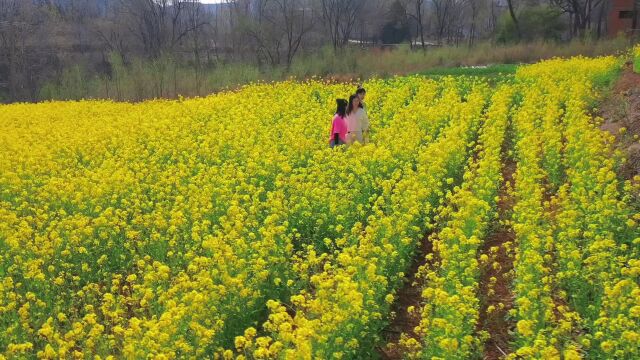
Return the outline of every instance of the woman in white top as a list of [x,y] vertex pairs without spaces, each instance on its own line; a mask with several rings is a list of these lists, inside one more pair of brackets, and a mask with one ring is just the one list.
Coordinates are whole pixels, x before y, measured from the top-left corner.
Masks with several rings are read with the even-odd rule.
[[360,96],[356,95],[352,95],[349,99],[349,104],[347,110],[347,115],[346,119],[347,125],[347,144],[351,144],[356,141],[363,143],[365,142],[364,134],[368,133],[369,129],[369,121],[365,110],[361,106]]
[[[359,97],[360,103],[359,107],[363,109],[366,117],[368,121],[368,118],[367,109],[366,105],[364,101],[366,96],[366,91],[362,86],[358,86],[358,87],[355,94]],[[367,130],[363,132],[364,143],[368,143],[369,141],[369,132],[368,123],[367,125]]]

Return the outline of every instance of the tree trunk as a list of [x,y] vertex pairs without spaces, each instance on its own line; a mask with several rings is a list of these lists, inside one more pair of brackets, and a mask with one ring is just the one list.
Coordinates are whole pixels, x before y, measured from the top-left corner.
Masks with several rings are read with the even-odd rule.
[[518,40],[520,40],[522,36],[518,20],[516,16],[512,1],[513,0],[507,0],[510,15],[516,29]]
[[18,73],[16,69],[15,55],[15,51],[12,51],[12,49],[9,49],[8,54],[8,77],[9,97],[10,101],[18,101],[17,86],[18,81],[16,78]]
[[606,1],[603,1],[600,6],[598,17],[597,28],[597,40],[601,39],[602,33],[602,24],[604,16]]
[[632,22],[632,29],[633,33],[632,34],[632,38],[636,38],[637,37],[636,32],[636,30],[638,27],[640,19],[640,13],[639,15],[640,9],[640,0],[635,0],[637,1],[634,1],[633,11],[634,15]]
[[425,51],[426,49],[424,38],[424,28],[422,16],[422,6],[423,0],[418,0],[416,4],[417,4],[417,17],[418,27],[420,38],[422,50]]
[[469,47],[473,46],[475,38],[476,26],[477,11],[476,6],[475,4],[471,4],[472,8],[472,20],[470,25],[469,36]]

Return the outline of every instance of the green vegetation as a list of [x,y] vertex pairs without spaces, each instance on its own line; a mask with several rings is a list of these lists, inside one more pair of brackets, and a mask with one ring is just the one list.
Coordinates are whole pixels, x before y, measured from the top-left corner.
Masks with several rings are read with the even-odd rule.
[[557,8],[546,6],[536,6],[523,9],[520,13],[517,27],[509,14],[505,14],[501,17],[497,35],[497,41],[504,43],[511,43],[520,41],[547,40],[559,41],[567,29],[567,25],[562,18],[562,12]]
[[462,67],[450,68],[439,68],[431,69],[421,73],[425,75],[452,76],[488,76],[486,77],[515,74],[517,68],[517,64],[497,64],[499,65]]

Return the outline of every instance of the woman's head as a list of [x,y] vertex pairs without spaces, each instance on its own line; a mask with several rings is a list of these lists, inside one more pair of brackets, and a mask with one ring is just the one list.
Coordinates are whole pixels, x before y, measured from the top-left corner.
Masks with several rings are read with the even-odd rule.
[[360,107],[360,99],[358,95],[355,94],[350,96],[347,110],[347,114],[349,114],[353,112]]
[[337,107],[336,114],[337,114],[343,117],[346,115],[346,111],[347,109],[348,103],[346,99],[336,99]]
[[361,102],[364,101],[366,94],[366,90],[362,87],[358,87],[357,91],[356,89],[356,94],[359,98]]

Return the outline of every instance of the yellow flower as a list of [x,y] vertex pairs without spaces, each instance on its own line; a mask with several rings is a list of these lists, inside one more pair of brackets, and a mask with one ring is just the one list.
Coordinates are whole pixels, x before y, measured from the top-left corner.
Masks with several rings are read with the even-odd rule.
[[533,335],[532,322],[527,320],[521,320],[517,322],[517,328],[518,332],[525,336],[531,336]]
[[236,336],[234,342],[235,348],[240,351],[241,350],[242,350],[247,342],[246,338],[243,336]]
[[393,303],[394,299],[394,296],[391,294],[387,294],[385,298],[385,302],[387,302],[389,304]]
[[579,353],[579,352],[574,349],[568,349],[563,352],[563,358],[567,360],[578,360],[582,359],[582,358]]
[[613,349],[615,345],[613,341],[603,341],[600,346],[602,350],[606,353],[610,353]]
[[[350,85],[315,80],[252,85],[202,98],[124,103],[97,100],[5,105],[0,111],[0,189],[0,273],[0,313],[18,321],[0,329],[8,340],[4,357],[109,358],[104,346],[120,349],[123,358],[202,358],[212,348],[217,358],[358,358],[378,337],[399,288],[426,232],[433,246],[416,278],[421,307],[401,310],[420,318],[415,331],[421,338],[401,338],[408,358],[474,358],[486,335],[475,333],[481,315],[480,278],[490,271],[486,296],[494,296],[499,282],[508,280],[515,300],[508,314],[517,320],[516,354],[534,358],[584,355],[565,340],[578,324],[594,330],[595,336],[581,339],[586,357],[610,344],[613,358],[637,356],[638,266],[632,202],[635,185],[619,186],[616,170],[619,155],[611,155],[613,137],[602,134],[589,114],[602,89],[596,82],[614,75],[621,61],[613,57],[550,60],[518,68],[516,76],[497,84],[465,76],[431,79],[416,75],[368,81],[367,111],[372,123],[371,144],[355,145],[336,152],[327,147],[328,126],[335,99],[351,92]],[[515,239],[485,251],[485,241],[496,226],[514,231]],[[517,162],[510,182],[503,178],[505,156]],[[576,309],[555,308],[558,299],[573,304],[575,298]],[[223,349],[229,336],[234,339],[235,349]],[[488,306],[489,314],[504,304]],[[46,313],[55,301],[55,315]]]

